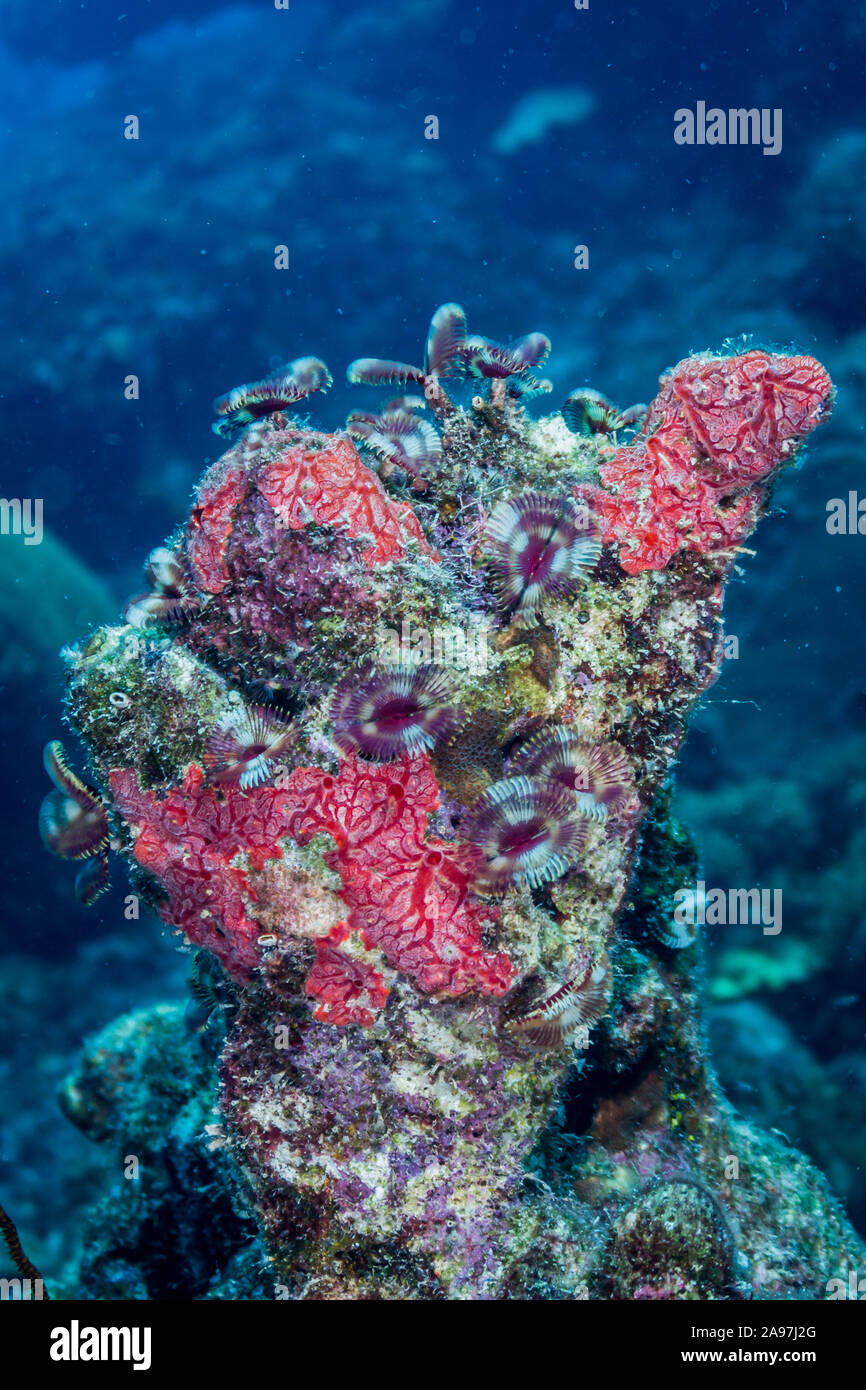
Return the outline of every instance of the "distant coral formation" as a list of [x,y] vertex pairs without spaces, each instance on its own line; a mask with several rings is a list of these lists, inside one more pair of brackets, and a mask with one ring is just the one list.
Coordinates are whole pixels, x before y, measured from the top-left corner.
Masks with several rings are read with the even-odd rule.
[[[817,361],[762,352],[690,358],[667,374],[651,406],[619,411],[593,392],[573,393],[562,414],[533,419],[523,401],[550,388],[538,374],[551,345],[537,332],[504,346],[470,333],[457,304],[435,314],[421,368],[374,357],[354,361],[349,380],[413,392],[350,418],[347,432],[325,433],[290,418],[290,405],[331,380],[318,359],[299,359],[268,380],[219,398],[220,429],[235,441],[201,480],[188,521],[148,562],[149,592],[130,601],[125,625],[102,628],[69,656],[69,713],[87,748],[117,852],[130,862],[136,887],[198,952],[196,1027],[217,1030],[219,1080],[211,1138],[238,1184],[221,1209],[236,1234],[241,1190],[271,1263],[274,1296],[297,1298],[701,1298],[821,1296],[827,1280],[857,1262],[860,1247],[819,1176],[800,1156],[736,1118],[718,1092],[706,1053],[700,1010],[702,943],[671,933],[674,893],[697,874],[691,842],[669,813],[669,777],[696,701],[719,674],[723,588],[782,468],[832,407],[833,385]],[[492,630],[484,669],[392,658],[385,632],[474,629],[483,618]],[[87,1128],[114,1046],[109,1036],[67,1109]],[[160,1021],[163,1065],[186,1065]],[[114,1111],[141,1102],[112,1086]]]

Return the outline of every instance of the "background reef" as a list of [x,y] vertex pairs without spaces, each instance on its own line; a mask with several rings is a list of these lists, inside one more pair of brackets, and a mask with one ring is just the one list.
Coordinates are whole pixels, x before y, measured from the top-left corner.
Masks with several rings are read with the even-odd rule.
[[[551,334],[556,400],[584,381],[623,401],[651,398],[659,367],[732,338],[814,353],[840,389],[832,423],[811,443],[805,468],[779,486],[745,585],[731,584],[725,621],[741,648],[698,711],[679,771],[678,813],[696,833],[707,883],[783,887],[786,929],[774,940],[743,927],[709,934],[712,1049],[728,1094],[741,1111],[791,1138],[824,1168],[862,1230],[866,1221],[857,1175],[863,1143],[863,710],[858,631],[864,568],[862,537],[826,535],[825,501],[859,486],[866,387],[863,346],[866,133],[860,112],[863,19],[844,4],[765,15],[739,4],[700,11],[683,2],[663,25],[623,6],[612,16],[525,5],[406,4],[352,12],[322,4],[264,17],[257,9],[151,5],[129,20],[61,4],[41,34],[13,2],[0,19],[4,98],[0,278],[6,493],[43,496],[50,537],[37,549],[2,537],[2,733],[7,747],[0,1183],[38,1261],[57,1278],[81,1238],[80,1212],[117,1180],[117,1166],[58,1116],[55,1093],[85,1038],[127,1010],[185,1001],[184,969],[152,921],[125,922],[123,880],[87,914],[70,900],[67,867],[46,859],[31,826],[42,794],[41,746],[58,732],[59,645],[109,618],[140,585],[141,554],[175,525],[203,465],[218,455],[206,405],[215,394],[301,351],[321,354],[338,376],[322,412],[334,426],[357,404],[337,370],[368,344],[410,359],[431,306],[453,296],[502,339],[535,325]],[[674,148],[672,110],[700,99],[739,101],[785,109],[784,153]],[[580,87],[579,118],[502,137],[527,92]],[[223,1265],[222,1254],[183,1291],[199,1294]],[[242,1248],[236,1214],[225,1211],[226,1251]],[[138,113],[143,138],[123,141],[122,119]],[[273,270],[273,246],[290,245],[292,269]],[[574,244],[589,245],[590,271],[572,268]],[[440,140],[423,140],[424,116],[439,114]],[[123,378],[140,377],[141,400],[124,400]],[[283,24],[280,43],[262,42],[263,25]],[[44,99],[38,111],[21,98],[37,83]]]

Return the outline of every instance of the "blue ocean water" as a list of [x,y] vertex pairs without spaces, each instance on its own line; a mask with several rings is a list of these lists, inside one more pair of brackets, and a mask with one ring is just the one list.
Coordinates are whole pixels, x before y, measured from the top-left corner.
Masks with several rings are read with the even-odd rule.
[[[359,400],[345,383],[345,364],[363,354],[416,360],[434,306],[456,299],[479,330],[503,341],[537,329],[551,337],[552,403],[589,384],[624,404],[653,396],[659,374],[690,352],[741,342],[811,353],[827,365],[840,391],[833,420],[810,445],[804,466],[786,477],[727,601],[727,626],[739,649],[698,713],[680,771],[681,809],[699,838],[708,882],[785,887],[784,952],[749,932],[711,942],[717,1061],[733,1099],[810,1150],[866,1228],[858,1171],[865,1136],[863,1010],[866,934],[863,921],[864,679],[861,636],[866,537],[827,532],[827,503],[861,489],[866,405],[866,131],[862,95],[866,18],[849,3],[641,3],[408,0],[359,7],[340,0],[238,5],[47,0],[36,23],[28,0],[7,0],[0,12],[0,351],[4,495],[42,499],[50,545],[3,557],[0,729],[6,774],[0,1015],[0,1184],[49,1270],[74,1251],[79,1212],[100,1183],[98,1159],[57,1113],[53,1094],[85,1034],[123,1010],[182,988],[183,969],[153,923],[125,924],[121,882],[88,913],[71,899],[68,867],[45,857],[34,824],[44,787],[40,750],[61,731],[59,645],[112,614],[139,585],[142,559],[184,516],[193,482],[220,448],[211,431],[211,398],[287,359],[315,353],[330,365],[336,384],[311,414],[333,428]],[[781,147],[676,143],[676,112],[698,106],[778,111]],[[821,1140],[841,1128],[853,1136],[843,1151]],[[276,248],[287,247],[288,268],[275,268]]]

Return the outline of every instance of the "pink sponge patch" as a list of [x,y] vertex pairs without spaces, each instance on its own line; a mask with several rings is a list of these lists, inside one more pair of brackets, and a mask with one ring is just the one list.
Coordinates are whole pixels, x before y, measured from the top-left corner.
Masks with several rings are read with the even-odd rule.
[[284,820],[289,794],[266,786],[245,793],[235,788],[215,789],[205,785],[203,770],[193,764],[187,771],[183,783],[159,801],[153,792],[141,790],[135,773],[129,769],[114,769],[109,777],[117,809],[139,832],[134,848],[135,861],[154,874],[169,894],[160,912],[165,920],[182,929],[193,943],[214,952],[228,972],[243,980],[260,961],[256,943],[262,928],[247,910],[257,897],[243,865],[236,862],[242,853],[249,868],[257,869],[283,853],[278,840],[285,832]]
[[388,991],[381,974],[369,963],[352,957],[340,945],[350,933],[345,922],[333,930],[328,937],[316,941],[316,959],[307,977],[304,988],[307,995],[319,1001],[314,1011],[314,1018],[337,1025],[354,1023],[369,1027],[387,999]]
[[464,848],[425,837],[426,816],[438,806],[438,788],[426,754],[383,765],[366,763],[352,756],[343,760],[338,778],[316,769],[297,769],[288,780],[295,806],[289,817],[290,833],[302,844],[321,831],[331,835],[337,847],[328,860],[341,877],[341,896],[349,908],[348,923],[368,947],[378,947],[391,967],[408,976],[421,991],[459,995],[472,990],[489,995],[504,995],[510,986],[513,970],[506,953],[486,953],[482,946],[482,928],[498,919],[498,909],[481,904],[471,896],[472,870]]
[[206,785],[201,767],[190,766],[181,785],[162,798],[141,788],[131,769],[114,769],[109,776],[117,810],[138,831],[133,857],[159,880],[169,897],[160,910],[165,920],[182,929],[193,943],[211,950],[231,975],[244,980],[259,963],[256,903],[268,890],[267,875],[251,885],[248,870],[259,870],[282,853],[281,840],[290,836],[303,845],[317,834],[328,834],[336,844],[326,860],[340,875],[342,897],[349,910],[345,934],[317,941],[317,955],[306,984],[307,993],[321,1001],[316,1015],[331,1022],[370,1022],[388,994],[377,970],[340,945],[351,933],[361,949],[378,951],[387,963],[425,992],[505,994],[514,974],[507,954],[484,952],[482,930],[498,919],[499,909],[481,904],[470,893],[474,873],[465,848],[425,837],[427,815],[438,806],[438,788],[426,755],[382,766],[347,757],[337,777],[317,768],[296,768],[280,789],[265,786],[247,790]]
[[621,566],[630,574],[664,567],[680,549],[692,549],[706,555],[734,549],[752,528],[766,493],[761,485],[793,454],[796,444],[830,414],[833,395],[832,382],[818,362],[808,357],[783,358],[756,351],[739,357],[685,360],[663,379],[661,391],[650,408],[642,434],[600,467],[600,475],[607,493],[577,489],[599,517],[605,541],[618,545]]
[[219,593],[229,581],[229,575],[226,563],[226,555],[235,517],[248,488],[246,469],[239,463],[225,471],[219,463],[206,477],[191,515],[188,530],[188,555],[200,587],[208,593]]
[[833,385],[822,365],[810,357],[779,357],[755,350],[737,358],[687,359],[662,380],[662,390],[651,408],[644,430],[648,434],[665,418],[679,418],[717,471],[720,484],[744,485],[767,476],[793,451],[793,443],[812,431],[831,412]]
[[424,552],[431,555],[411,505],[390,499],[378,478],[361,460],[351,440],[347,436],[306,434],[300,443],[286,448],[275,462],[269,464],[258,477],[257,487],[274,509],[282,525],[291,530],[301,530],[312,521],[337,528],[351,537],[361,537],[365,540],[364,561],[368,567],[401,557],[409,540],[415,540]]

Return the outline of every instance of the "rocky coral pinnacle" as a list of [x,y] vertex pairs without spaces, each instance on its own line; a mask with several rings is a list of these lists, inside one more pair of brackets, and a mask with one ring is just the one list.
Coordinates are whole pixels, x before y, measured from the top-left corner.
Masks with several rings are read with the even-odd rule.
[[[358,385],[418,384],[440,428],[418,426],[414,397],[355,416],[355,436],[377,449],[367,465],[349,434],[293,424],[286,406],[327,381],[319,359],[299,359],[278,379],[230,392],[217,403],[233,444],[201,479],[187,523],[150,562],[154,596],[127,617],[146,623],[182,600],[184,623],[162,624],[152,641],[128,624],[104,629],[69,657],[68,706],[139,891],[225,974],[234,994],[219,1061],[220,1145],[241,1171],[276,1283],[293,1297],[634,1298],[818,1296],[828,1273],[859,1254],[820,1177],[802,1161],[780,1165],[774,1142],[737,1121],[718,1092],[706,1056],[699,1002],[701,950],[664,946],[675,891],[694,866],[686,838],[665,813],[668,781],[695,702],[719,675],[722,593],[739,549],[767,506],[774,478],[832,406],[831,380],[815,360],[764,353],[688,358],[666,375],[640,429],[626,444],[595,424],[638,424],[584,391],[575,435],[559,414],[535,419],[522,406],[550,344],[537,332],[504,347],[468,333],[464,312],[452,303],[433,316],[423,367],[359,358],[348,372]],[[394,663],[383,631],[418,634],[477,631],[490,630],[482,662]],[[259,710],[262,689],[285,692],[278,712]]]

